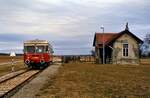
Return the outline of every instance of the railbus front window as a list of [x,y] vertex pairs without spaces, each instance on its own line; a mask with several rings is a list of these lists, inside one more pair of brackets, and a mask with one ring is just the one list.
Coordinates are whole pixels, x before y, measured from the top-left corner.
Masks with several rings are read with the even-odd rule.
[[49,53],[49,50],[47,45],[46,48],[46,52]]
[[33,46],[25,46],[25,52],[30,53],[34,53],[35,51],[35,47]]
[[44,50],[44,46],[36,46],[36,53],[41,53],[46,52]]

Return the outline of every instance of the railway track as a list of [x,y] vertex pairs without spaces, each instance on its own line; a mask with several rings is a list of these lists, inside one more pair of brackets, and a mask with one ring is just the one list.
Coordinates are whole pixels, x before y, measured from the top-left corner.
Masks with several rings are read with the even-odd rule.
[[11,77],[11,76],[8,78],[4,79],[0,81],[0,98],[8,98],[21,88],[22,86],[30,80],[37,74],[41,71],[39,70],[26,70],[28,71],[23,71],[23,72],[18,74]]

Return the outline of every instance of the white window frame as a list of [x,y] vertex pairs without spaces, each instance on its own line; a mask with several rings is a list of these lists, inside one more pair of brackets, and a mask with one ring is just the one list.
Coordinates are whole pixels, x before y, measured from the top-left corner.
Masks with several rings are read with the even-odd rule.
[[[128,57],[129,55],[129,44],[127,43],[123,43],[122,46],[122,53],[123,57]],[[127,48],[123,46],[126,45],[127,45]]]

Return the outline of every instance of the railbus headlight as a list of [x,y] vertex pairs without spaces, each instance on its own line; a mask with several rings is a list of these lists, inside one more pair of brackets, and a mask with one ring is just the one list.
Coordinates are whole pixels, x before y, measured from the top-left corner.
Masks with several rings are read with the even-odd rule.
[[40,60],[41,65],[42,64],[46,63],[45,62],[44,59]]
[[27,64],[31,63],[29,62],[31,61],[27,59],[25,62]]

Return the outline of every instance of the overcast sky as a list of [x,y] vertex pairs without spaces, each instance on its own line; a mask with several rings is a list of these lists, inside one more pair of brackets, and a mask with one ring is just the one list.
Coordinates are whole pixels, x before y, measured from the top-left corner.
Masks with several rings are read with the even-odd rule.
[[5,52],[9,53],[11,51],[22,52],[23,46],[23,41],[31,39],[44,39],[49,40],[52,45],[53,45],[55,54],[89,54],[92,48],[92,44],[95,32],[103,32],[100,28],[101,25],[104,25],[105,29],[105,32],[115,32],[117,33],[124,30],[126,22],[128,22],[130,31],[137,36],[142,39],[144,38],[145,34],[150,32],[150,0],[0,0],[0,52]]

